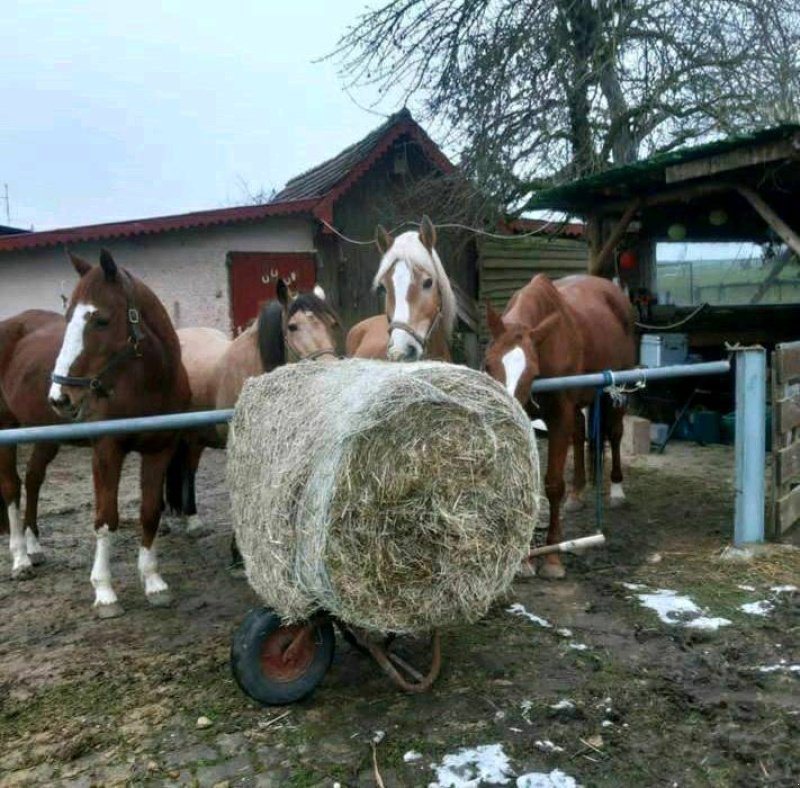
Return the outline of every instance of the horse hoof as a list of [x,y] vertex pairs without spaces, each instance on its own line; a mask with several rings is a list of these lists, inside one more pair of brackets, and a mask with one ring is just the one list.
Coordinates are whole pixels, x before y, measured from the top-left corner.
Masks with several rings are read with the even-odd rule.
[[564,512],[574,512],[582,510],[584,507],[584,502],[580,498],[574,497],[568,497],[564,504]]
[[173,600],[171,592],[168,590],[162,590],[147,595],[147,600],[152,607],[167,607],[171,605]]
[[13,569],[11,573],[12,580],[24,581],[32,579],[34,576],[33,566],[29,563]]
[[27,554],[30,561],[33,566],[39,566],[45,562],[45,553],[41,551]]
[[538,572],[539,577],[550,580],[561,579],[565,578],[566,572],[562,564],[553,562],[553,563],[545,561],[540,566]]
[[195,515],[189,517],[186,532],[191,538],[199,538],[212,534],[212,529],[204,523],[205,522]]
[[535,561],[528,559],[524,559],[520,564],[517,570],[515,577],[519,579],[525,579],[535,577],[537,573]]
[[124,610],[118,602],[102,604],[95,604],[95,611],[98,618],[103,619],[109,619],[118,617],[124,614]]

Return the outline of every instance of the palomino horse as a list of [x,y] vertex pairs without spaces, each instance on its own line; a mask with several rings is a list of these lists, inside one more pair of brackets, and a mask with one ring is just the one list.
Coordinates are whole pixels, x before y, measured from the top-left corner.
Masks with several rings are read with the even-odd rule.
[[[575,458],[574,496],[578,499],[585,485],[584,457],[585,425],[581,408],[593,404],[593,389],[567,390],[539,395],[535,404],[531,399],[530,388],[535,378],[572,375],[628,368],[635,364],[636,352],[630,303],[620,288],[605,278],[584,275],[566,277],[553,283],[541,273],[513,295],[501,317],[487,306],[487,317],[492,339],[486,351],[485,366],[488,373],[506,386],[510,394],[517,397],[531,418],[543,418],[548,430],[548,464],[544,483],[550,511],[547,545],[561,542],[560,506],[565,491],[564,468],[570,442],[574,442]],[[609,406],[607,394],[604,399],[602,425],[612,448],[611,495],[612,506],[624,501],[620,452],[624,410]],[[541,576],[553,578],[564,577],[564,569],[556,553],[547,555],[539,570]],[[529,563],[527,571],[534,571]]]
[[403,233],[395,239],[380,226],[376,229],[376,244],[383,255],[374,281],[374,287],[385,289],[386,314],[365,319],[354,326],[347,335],[346,350],[349,357],[388,359],[392,361],[416,361],[424,357],[447,361],[451,360],[448,344],[457,317],[455,296],[435,248],[436,229],[428,217],[424,216],[418,233],[413,231]]
[[[154,293],[142,282],[117,266],[109,252],[102,250],[99,266],[94,266],[71,254],[72,262],[80,278],[68,305],[64,338],[54,364],[49,393],[50,404],[60,416],[76,421],[137,417],[184,411],[190,402],[189,383],[181,361],[180,346],[168,314]],[[93,442],[93,471],[95,495],[95,525],[96,546],[91,578],[95,591],[95,609],[102,619],[123,613],[112,585],[110,562],[112,537],[119,527],[118,490],[124,457],[132,450],[141,453],[141,543],[137,565],[148,602],[160,606],[170,602],[169,588],[158,572],[155,543],[161,512],[164,475],[178,439],[173,432],[157,432],[118,436],[105,436]]]
[[[247,378],[269,372],[291,360],[330,360],[336,358],[338,318],[325,301],[323,288],[316,286],[313,293],[291,294],[283,281],[278,280],[277,299],[263,304],[256,321],[231,342],[221,331],[207,328],[186,328],[178,331],[184,366],[187,372],[192,393],[191,410],[213,410],[233,407]],[[188,518],[187,532],[197,534],[204,530],[197,515],[195,496],[195,476],[204,447],[224,448],[227,436],[227,424],[216,428],[194,431],[185,435],[168,469],[166,489],[167,504],[174,514]],[[232,551],[236,560],[237,554],[232,544]]]
[[[0,429],[54,424],[59,420],[48,404],[49,373],[54,364],[63,340],[66,324],[62,315],[49,311],[29,310],[0,323]],[[23,579],[32,576],[33,566],[44,562],[44,554],[38,540],[39,534],[37,516],[39,493],[48,465],[57,454],[59,447],[58,443],[39,443],[34,445],[25,476],[26,503],[24,523],[20,523],[20,479],[17,472],[17,452],[15,446],[0,447],[0,530],[10,530],[9,543],[12,561],[12,579]]]

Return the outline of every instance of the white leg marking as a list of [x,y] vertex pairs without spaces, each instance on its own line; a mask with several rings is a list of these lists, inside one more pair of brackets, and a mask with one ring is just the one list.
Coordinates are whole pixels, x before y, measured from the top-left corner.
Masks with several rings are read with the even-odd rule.
[[565,498],[564,509],[567,512],[577,511],[583,508],[583,501],[581,496],[574,491],[570,491]]
[[[83,350],[83,343],[84,331],[88,316],[97,311],[92,304],[77,304],[65,332],[64,340],[55,364],[53,372],[59,375],[68,376],[71,367]],[[55,400],[60,399],[62,392],[62,386],[53,382],[49,390],[49,398]]]
[[112,605],[117,604],[117,597],[111,585],[110,556],[112,535],[107,525],[96,530],[96,546],[95,557],[90,579],[95,591],[95,606]]
[[186,523],[186,533],[191,536],[203,536],[208,532],[205,524],[198,514],[188,516]]
[[139,550],[138,567],[140,576],[146,595],[148,596],[168,591],[168,586],[158,573],[158,566],[156,554],[155,545],[149,549],[141,545]]
[[36,535],[29,527],[25,531],[27,553],[33,564],[41,563],[44,556],[44,552],[40,544]]
[[502,359],[502,363],[505,371],[506,385],[507,390],[512,397],[516,397],[516,392],[517,386],[526,366],[526,358],[523,349],[519,347],[516,347],[505,354]]
[[31,561],[27,554],[24,534],[20,516],[19,507],[15,502],[8,506],[8,515],[10,530],[9,547],[12,559],[12,577],[20,576],[28,573],[32,567]]
[[622,484],[612,482],[610,489],[610,502],[612,506],[618,506],[624,503],[626,499]]

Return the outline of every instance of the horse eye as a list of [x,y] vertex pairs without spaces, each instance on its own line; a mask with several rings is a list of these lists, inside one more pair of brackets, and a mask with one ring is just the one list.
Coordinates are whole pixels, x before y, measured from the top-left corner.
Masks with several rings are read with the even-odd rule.
[[105,328],[110,325],[110,321],[108,318],[96,317],[94,323],[99,328]]
[[298,330],[298,326],[295,324],[290,324],[288,325],[288,329],[290,332],[294,332]]
[[433,282],[432,278],[426,278],[423,282],[422,284],[424,289],[429,289],[433,286]]

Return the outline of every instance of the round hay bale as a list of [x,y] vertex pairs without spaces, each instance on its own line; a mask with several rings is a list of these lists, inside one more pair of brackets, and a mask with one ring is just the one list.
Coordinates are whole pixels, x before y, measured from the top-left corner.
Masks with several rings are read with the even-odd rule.
[[228,479],[236,536],[251,587],[290,624],[324,609],[349,624],[380,632],[413,633],[444,625],[476,621],[509,586],[533,536],[539,505],[538,455],[531,423],[520,406],[492,378],[468,368],[433,362],[402,364],[348,359],[330,364],[300,362],[247,381],[237,403],[228,442]]

